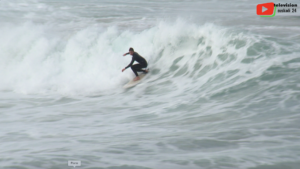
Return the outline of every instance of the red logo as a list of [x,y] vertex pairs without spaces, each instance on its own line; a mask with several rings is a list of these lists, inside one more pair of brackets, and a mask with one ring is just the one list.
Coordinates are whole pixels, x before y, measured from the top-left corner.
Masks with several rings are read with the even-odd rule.
[[257,5],[257,15],[272,15],[274,12],[274,3],[272,2],[268,3],[260,4]]

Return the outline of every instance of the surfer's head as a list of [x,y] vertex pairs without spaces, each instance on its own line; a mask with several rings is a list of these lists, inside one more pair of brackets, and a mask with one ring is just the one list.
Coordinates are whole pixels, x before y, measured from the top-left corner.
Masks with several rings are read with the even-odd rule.
[[131,47],[130,49],[129,47],[129,51],[130,55],[133,55],[134,51],[135,50]]

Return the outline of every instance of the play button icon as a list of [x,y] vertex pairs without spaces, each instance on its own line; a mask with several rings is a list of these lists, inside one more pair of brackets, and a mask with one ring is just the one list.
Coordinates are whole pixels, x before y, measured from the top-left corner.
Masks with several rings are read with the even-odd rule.
[[265,3],[263,4],[258,4],[257,7],[257,15],[273,15],[274,11],[274,3]]
[[262,13],[263,13],[269,9],[263,6],[262,9]]

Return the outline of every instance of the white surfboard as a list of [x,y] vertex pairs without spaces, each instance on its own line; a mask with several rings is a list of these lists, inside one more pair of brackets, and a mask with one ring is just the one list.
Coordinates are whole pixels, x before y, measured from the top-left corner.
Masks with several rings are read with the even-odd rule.
[[147,75],[145,73],[141,73],[140,75],[139,73],[140,80],[135,81],[133,80],[129,81],[128,83],[123,86],[123,88],[128,89],[126,88],[130,88],[136,85],[142,81],[142,79]]

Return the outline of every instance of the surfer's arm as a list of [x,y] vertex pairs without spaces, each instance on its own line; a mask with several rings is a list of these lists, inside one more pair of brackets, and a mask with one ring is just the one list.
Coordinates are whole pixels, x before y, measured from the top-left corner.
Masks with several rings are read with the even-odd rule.
[[124,54],[122,55],[125,56],[129,54],[129,52]]
[[134,62],[134,58],[132,56],[132,59],[129,65],[124,68],[126,69],[132,66],[133,62]]

